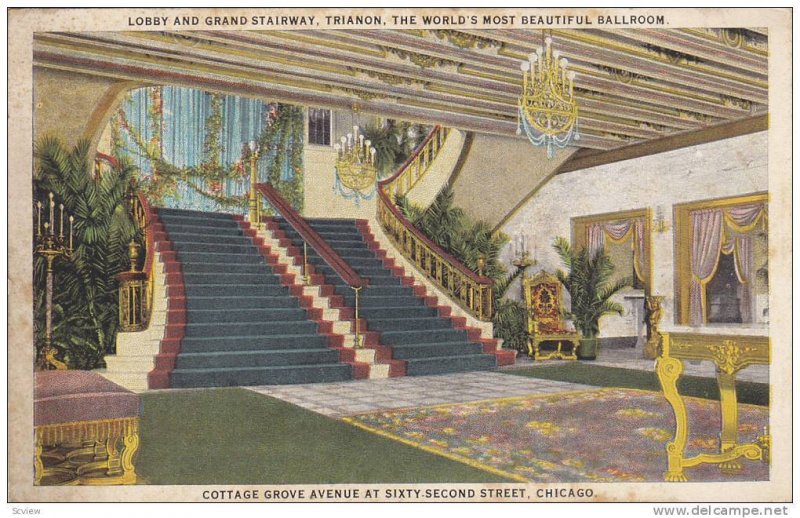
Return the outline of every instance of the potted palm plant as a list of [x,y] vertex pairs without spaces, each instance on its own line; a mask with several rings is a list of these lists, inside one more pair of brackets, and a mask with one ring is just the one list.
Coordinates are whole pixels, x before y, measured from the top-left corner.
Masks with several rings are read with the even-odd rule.
[[592,360],[596,358],[598,347],[599,321],[602,316],[615,313],[621,315],[625,309],[620,304],[611,300],[614,295],[632,283],[632,279],[628,277],[611,283],[611,278],[614,272],[614,266],[609,256],[602,249],[593,255],[585,248],[573,249],[565,238],[557,237],[553,245],[568,272],[557,271],[557,276],[571,296],[571,309],[568,315],[573,321],[577,329],[583,336],[578,354],[579,358]]

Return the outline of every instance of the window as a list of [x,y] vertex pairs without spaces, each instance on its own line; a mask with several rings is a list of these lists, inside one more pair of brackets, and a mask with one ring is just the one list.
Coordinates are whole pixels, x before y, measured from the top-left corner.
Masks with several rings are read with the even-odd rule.
[[764,324],[768,322],[768,236],[767,197],[765,193],[748,196],[680,205],[675,208],[676,231],[675,242],[676,264],[676,299],[678,303],[678,323],[699,326],[711,324]]
[[327,109],[308,108],[308,140],[309,144],[331,146],[331,111]]
[[632,288],[642,290],[646,288],[650,277],[650,215],[648,209],[637,210],[573,218],[573,244],[579,248],[587,246],[590,250],[601,248],[608,254],[615,268],[614,273],[610,280],[614,282],[627,278],[632,279]]

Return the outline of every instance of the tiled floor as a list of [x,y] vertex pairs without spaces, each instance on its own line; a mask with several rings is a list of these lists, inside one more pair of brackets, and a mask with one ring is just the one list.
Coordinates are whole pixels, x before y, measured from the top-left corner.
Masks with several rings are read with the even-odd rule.
[[466,402],[527,395],[596,389],[591,386],[507,375],[495,372],[470,372],[464,373],[432,376],[410,377],[314,384],[252,387],[253,391],[283,400],[330,417],[337,417],[384,410]]
[[[650,371],[655,371],[655,361],[643,358],[640,350],[630,348],[626,349],[620,348],[605,348],[599,352],[596,360],[585,362],[593,365]],[[742,370],[737,373],[737,380],[762,383],[769,383],[769,365],[752,365]],[[696,362],[684,361],[684,375],[706,377],[715,377],[715,366],[709,361]],[[520,356],[511,368],[517,368],[534,366],[543,368],[563,364],[557,361],[534,362],[526,357]]]
[[[465,373],[431,376],[409,377],[314,384],[252,387],[250,390],[286,401],[316,412],[335,418],[362,413],[452,403],[458,403],[508,397],[596,389],[592,386],[502,374],[497,372],[470,372]],[[654,361],[642,358],[640,351],[633,349],[608,349],[601,350],[596,361],[586,362],[595,365],[649,371],[654,371]],[[745,381],[769,383],[769,366],[755,365],[738,372],[737,379]],[[709,362],[690,362],[685,363],[684,375],[707,377],[715,377],[715,366]],[[559,361],[534,362],[520,355],[514,365],[501,370],[529,367],[545,368],[564,364]]]

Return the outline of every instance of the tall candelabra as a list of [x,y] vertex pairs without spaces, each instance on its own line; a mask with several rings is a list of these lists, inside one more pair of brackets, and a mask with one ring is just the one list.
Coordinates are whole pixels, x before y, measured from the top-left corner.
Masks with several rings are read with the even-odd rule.
[[34,249],[34,253],[43,256],[47,262],[46,273],[46,297],[45,308],[46,312],[45,331],[45,341],[40,354],[36,360],[36,367],[43,370],[52,368],[65,370],[67,365],[55,358],[56,351],[53,345],[52,313],[53,307],[54,272],[53,265],[56,259],[70,260],[73,250],[73,232],[74,216],[68,215],[69,229],[69,240],[65,239],[64,228],[65,216],[63,203],[59,204],[59,230],[56,235],[55,204],[53,192],[48,195],[50,207],[45,207],[45,215],[49,214],[49,218],[43,222],[42,213],[43,205],[41,201],[36,202],[36,231]]

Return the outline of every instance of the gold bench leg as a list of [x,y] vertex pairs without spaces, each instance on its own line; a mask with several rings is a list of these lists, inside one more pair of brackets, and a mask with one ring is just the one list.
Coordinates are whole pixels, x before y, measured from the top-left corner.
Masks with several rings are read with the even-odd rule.
[[41,483],[44,471],[44,467],[41,456],[43,448],[41,444],[37,441],[35,445],[34,472],[34,485],[39,486]]
[[682,482],[688,480],[683,471],[684,452],[688,435],[688,420],[685,406],[677,390],[677,381],[683,371],[683,363],[678,359],[667,357],[659,357],[656,361],[656,370],[663,392],[673,411],[676,423],[675,439],[666,445],[668,466],[665,475],[665,481],[672,482]]

